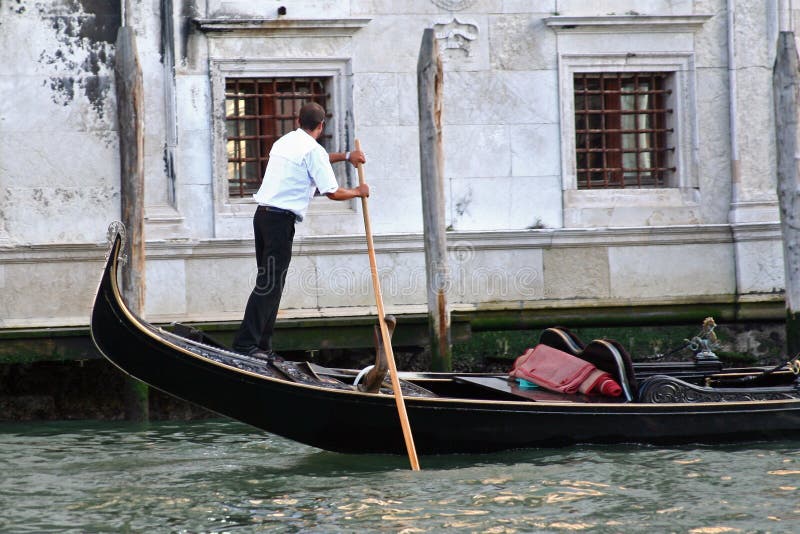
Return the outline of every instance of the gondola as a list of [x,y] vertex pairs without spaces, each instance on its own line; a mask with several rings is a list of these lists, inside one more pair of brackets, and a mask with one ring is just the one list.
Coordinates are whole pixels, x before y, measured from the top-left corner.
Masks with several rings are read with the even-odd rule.
[[[618,398],[562,394],[536,388],[528,389],[500,374],[399,373],[413,437],[419,454],[479,453],[522,448],[615,443],[665,444],[727,442],[780,439],[800,435],[800,395],[794,373],[788,369],[723,369],[714,358],[681,364],[657,363],[633,366],[618,343],[598,342],[593,350],[572,340],[562,329],[547,329],[541,341],[585,356],[593,351],[599,355],[598,368],[611,361],[610,371],[628,390]],[[95,299],[91,319],[91,335],[99,351],[119,369],[150,386],[230,418],[310,446],[345,453],[405,453],[405,446],[390,380],[376,393],[362,392],[353,383],[359,371],[326,368],[306,362],[267,361],[235,353],[192,328],[153,326],[130,311],[123,301],[117,276],[124,233],[122,225],[112,225],[110,250]]]

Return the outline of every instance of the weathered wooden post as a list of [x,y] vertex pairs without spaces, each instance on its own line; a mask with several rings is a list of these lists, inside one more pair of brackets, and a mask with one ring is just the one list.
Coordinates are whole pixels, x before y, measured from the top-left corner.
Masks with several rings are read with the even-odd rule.
[[432,359],[431,365],[434,370],[447,371],[451,369],[451,349],[450,316],[446,295],[449,279],[444,208],[444,189],[442,139],[442,104],[443,72],[441,60],[433,29],[426,29],[423,34],[417,67],[422,204],[423,210],[428,312]]
[[[127,305],[134,313],[142,315],[144,310],[145,277],[144,218],[144,167],[143,163],[144,149],[144,101],[142,75],[138,57],[133,29],[124,25],[119,31],[116,42],[115,67],[119,146],[120,150],[121,218],[128,232],[124,251],[127,261],[123,266],[121,276],[123,297]],[[126,417],[131,420],[147,420],[149,416],[148,399],[148,389],[146,385],[131,378],[127,378],[124,394]]]
[[800,184],[800,176],[798,164],[798,114],[800,110],[800,83],[798,83],[798,54],[796,49],[794,32],[782,30],[779,34],[777,51],[773,77],[777,148],[777,186],[783,242],[785,274],[786,332],[788,358],[800,352],[800,210],[800,203],[798,199]]

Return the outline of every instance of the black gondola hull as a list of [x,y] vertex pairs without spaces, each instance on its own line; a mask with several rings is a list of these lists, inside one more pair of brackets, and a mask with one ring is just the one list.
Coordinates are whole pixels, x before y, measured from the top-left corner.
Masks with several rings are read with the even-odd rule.
[[[123,303],[116,280],[117,258],[122,239],[117,236],[98,290],[91,319],[92,336],[101,353],[121,370],[153,387],[213,411],[283,437],[323,449],[349,453],[405,453],[405,447],[394,397],[302,384],[243,370],[205,356],[216,348],[181,342],[133,315]],[[665,444],[775,439],[800,435],[800,399],[758,401],[655,404],[504,401],[448,398],[407,397],[405,401],[417,451],[421,454],[470,453],[545,446],[561,446],[576,443],[638,443]]]

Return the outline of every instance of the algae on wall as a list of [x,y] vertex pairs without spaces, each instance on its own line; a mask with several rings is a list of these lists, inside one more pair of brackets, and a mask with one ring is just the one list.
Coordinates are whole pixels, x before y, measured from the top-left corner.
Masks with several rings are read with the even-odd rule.
[[[585,342],[601,338],[614,339],[626,347],[634,361],[644,361],[657,358],[659,354],[664,355],[664,360],[689,361],[693,355],[688,349],[678,350],[686,345],[686,341],[700,332],[700,325],[674,325],[670,326],[643,326],[600,328],[578,328],[570,330]],[[783,325],[776,323],[720,324],[715,330],[721,346],[716,352],[723,362],[731,365],[776,364],[787,359],[784,348],[783,335]],[[469,340],[453,345],[454,367],[461,371],[478,371],[485,367],[501,370],[527,349],[536,345],[542,329],[525,330],[505,330],[474,332]]]

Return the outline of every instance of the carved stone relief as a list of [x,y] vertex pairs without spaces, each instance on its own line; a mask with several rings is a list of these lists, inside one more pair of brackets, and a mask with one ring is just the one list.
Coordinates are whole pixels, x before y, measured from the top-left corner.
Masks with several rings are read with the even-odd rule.
[[444,23],[438,23],[434,25],[435,36],[439,43],[440,49],[445,56],[452,56],[469,57],[471,53],[479,32],[477,25],[469,23],[461,22],[457,18],[453,18],[450,22]]
[[451,11],[459,11],[467,8],[472,6],[475,2],[475,0],[431,0],[435,5],[443,9]]

